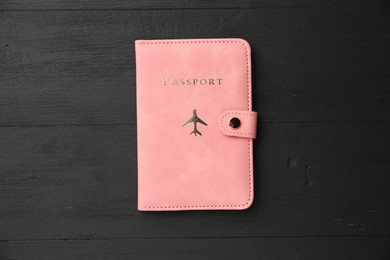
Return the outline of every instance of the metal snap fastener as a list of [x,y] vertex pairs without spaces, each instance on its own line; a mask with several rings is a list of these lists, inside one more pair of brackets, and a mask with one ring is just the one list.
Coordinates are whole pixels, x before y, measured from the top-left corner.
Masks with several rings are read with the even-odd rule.
[[241,124],[239,119],[235,117],[231,119],[229,123],[229,126],[233,128],[238,128],[240,125]]

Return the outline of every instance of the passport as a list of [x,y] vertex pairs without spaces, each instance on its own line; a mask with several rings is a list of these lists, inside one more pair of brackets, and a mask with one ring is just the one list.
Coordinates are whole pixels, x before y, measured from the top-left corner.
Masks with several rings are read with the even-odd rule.
[[138,211],[217,210],[241,210],[250,207],[254,199],[253,141],[256,137],[257,123],[257,112],[252,110],[251,49],[247,41],[236,38],[225,38],[221,39],[175,39],[135,40],[136,74],[137,144],[137,157]]

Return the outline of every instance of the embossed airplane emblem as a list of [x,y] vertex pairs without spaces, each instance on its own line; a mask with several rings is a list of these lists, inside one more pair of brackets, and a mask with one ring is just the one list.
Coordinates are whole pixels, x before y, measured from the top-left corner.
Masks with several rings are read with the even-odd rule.
[[208,125],[198,117],[197,114],[196,109],[193,109],[193,114],[192,118],[191,118],[182,125],[182,127],[183,127],[191,123],[194,123],[194,129],[190,134],[190,135],[193,134],[196,136],[197,134],[202,135],[197,129],[197,123],[200,123],[206,126]]

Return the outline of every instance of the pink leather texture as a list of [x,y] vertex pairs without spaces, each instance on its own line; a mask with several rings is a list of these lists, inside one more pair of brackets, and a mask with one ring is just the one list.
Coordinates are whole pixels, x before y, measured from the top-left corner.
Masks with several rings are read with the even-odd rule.
[[[222,39],[139,40],[135,41],[136,61],[137,134],[138,184],[138,211],[210,210],[239,210],[248,208],[253,203],[253,150],[252,139],[256,137],[257,113],[252,111],[251,76],[251,52],[249,44],[243,39],[230,38]],[[241,122],[240,127],[233,129],[229,124],[232,117],[237,117]]]

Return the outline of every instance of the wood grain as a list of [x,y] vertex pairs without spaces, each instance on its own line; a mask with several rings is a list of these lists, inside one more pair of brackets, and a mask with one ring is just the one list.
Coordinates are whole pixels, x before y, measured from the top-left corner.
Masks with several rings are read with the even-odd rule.
[[255,203],[248,211],[140,212],[136,211],[137,190],[136,153],[136,130],[134,126],[92,126],[0,128],[1,146],[7,160],[2,161],[0,181],[0,208],[5,210],[0,211],[0,240],[35,239],[69,239],[181,237],[319,236],[388,235],[390,231],[388,219],[390,212],[388,188],[390,184],[389,167],[389,121],[373,125],[369,123],[265,123],[259,127],[260,139],[255,141]]
[[142,38],[173,38],[240,37],[247,39],[252,44],[253,58],[253,108],[260,112],[261,122],[361,121],[382,121],[390,119],[390,96],[387,91],[390,74],[390,39],[388,35],[390,25],[388,12],[380,7],[367,8],[353,7],[304,9],[228,10],[79,11],[61,11],[3,12],[0,18],[0,39],[2,52],[0,58],[0,125],[78,125],[101,124],[135,124],[135,81],[134,40]]
[[205,9],[248,8],[309,8],[347,6],[360,6],[361,8],[373,6],[388,6],[388,2],[381,0],[341,0],[333,1],[319,0],[315,1],[305,0],[265,0],[261,1],[247,0],[236,1],[232,0],[215,0],[211,1],[197,0],[150,0],[146,1],[142,0],[135,0],[131,1],[117,0],[109,1],[97,0],[93,1],[87,0],[70,0],[66,1],[62,0],[55,0],[51,1],[45,0],[33,0],[29,1],[17,0],[3,0],[0,4],[0,10],[78,10],[82,9],[93,10],[99,10],[103,9],[107,10],[140,9],[150,10],[153,9]]
[[175,260],[190,259],[224,259],[289,260],[303,259],[312,260],[346,259],[365,260],[370,259],[387,260],[390,255],[388,250],[381,250],[387,247],[390,241],[390,237],[328,237],[290,238],[217,238],[211,239],[207,238],[191,239],[121,239],[117,240],[47,241],[24,241],[0,242],[0,254],[8,259],[19,259],[23,260],[40,259],[80,259],[84,260],[95,259],[171,259]]

